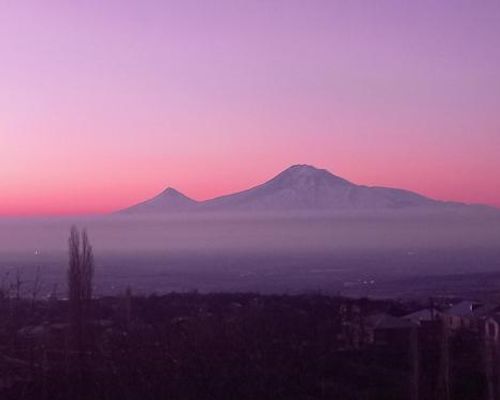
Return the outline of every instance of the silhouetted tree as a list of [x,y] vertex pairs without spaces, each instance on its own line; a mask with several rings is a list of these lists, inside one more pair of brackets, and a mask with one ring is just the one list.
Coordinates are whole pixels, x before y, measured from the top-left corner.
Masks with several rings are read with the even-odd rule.
[[68,241],[69,247],[69,260],[68,279],[69,299],[72,305],[74,304],[78,304],[81,299],[81,289],[82,281],[81,277],[80,248],[80,237],[77,229],[74,225],[71,229],[70,236]]
[[93,252],[85,229],[80,236],[80,234],[74,225],[71,229],[68,243],[69,249],[68,284],[70,308],[70,316],[72,331],[72,345],[73,349],[76,353],[75,364],[72,365],[75,369],[77,382],[74,388],[76,392],[71,394],[71,398],[85,398],[84,388],[88,387],[88,380],[89,380],[86,356],[85,355],[89,347],[89,343],[85,333],[86,326],[85,321],[88,317],[92,293],[92,286],[94,266]]
[[89,242],[88,235],[84,229],[80,240],[80,235],[77,228],[74,225],[71,229],[69,240],[69,258],[68,281],[71,320],[73,329],[74,343],[78,350],[82,351],[82,337],[83,321],[92,296],[92,285],[94,269],[94,261],[92,248]]
[[88,236],[86,230],[83,230],[82,235],[82,241],[81,258],[80,256],[81,264],[82,286],[82,299],[84,303],[89,303],[92,297],[92,286],[94,271],[94,260],[92,247],[89,242]]
[[82,280],[81,273],[80,250],[80,237],[77,229],[74,225],[71,229],[70,236],[68,241],[69,249],[68,288],[69,292],[68,296],[70,304],[70,315],[72,327],[73,338],[73,344],[78,350],[81,346],[82,328]]
[[80,235],[76,227],[72,226],[69,239],[69,262],[68,279],[69,299],[72,304],[77,304],[79,308],[84,308],[82,307],[92,299],[92,286],[94,270],[94,262],[93,251],[88,238],[87,232],[83,230],[80,241]]

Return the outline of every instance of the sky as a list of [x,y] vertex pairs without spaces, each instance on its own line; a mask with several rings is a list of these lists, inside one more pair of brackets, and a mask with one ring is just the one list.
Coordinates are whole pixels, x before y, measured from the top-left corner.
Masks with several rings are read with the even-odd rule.
[[412,190],[439,199],[500,205],[500,2],[495,0],[390,1],[280,0],[107,0],[64,1],[60,0],[0,0],[0,216],[106,213],[148,198],[170,186],[199,201],[243,189],[265,181],[294,163],[313,164],[359,184],[392,186]]

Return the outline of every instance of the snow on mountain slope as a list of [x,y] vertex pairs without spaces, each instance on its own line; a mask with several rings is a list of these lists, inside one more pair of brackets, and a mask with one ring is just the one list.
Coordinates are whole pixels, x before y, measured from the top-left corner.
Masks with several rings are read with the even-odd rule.
[[437,202],[414,193],[401,190],[356,185],[325,170],[306,165],[296,165],[287,169],[271,180],[263,184],[242,192],[209,200],[200,204],[200,208],[207,210],[215,210],[226,211],[235,210],[282,211],[297,210],[341,210],[395,208],[433,205]]

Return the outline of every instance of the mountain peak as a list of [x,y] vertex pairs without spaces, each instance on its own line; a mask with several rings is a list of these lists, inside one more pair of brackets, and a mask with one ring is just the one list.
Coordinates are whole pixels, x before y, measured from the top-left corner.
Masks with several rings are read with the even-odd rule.
[[295,165],[291,165],[288,169],[306,169],[317,170],[319,169],[311,165],[307,164],[293,164]]
[[314,166],[306,164],[296,164],[287,168],[284,172],[288,171],[291,172],[295,173],[300,172],[308,172],[312,173],[316,172],[325,171]]
[[302,181],[307,181],[311,186],[322,182],[330,184],[349,184],[350,182],[333,174],[325,169],[321,169],[311,165],[305,164],[296,164],[291,166],[276,176],[273,180],[283,180],[295,182]]
[[174,188],[170,187],[167,187],[160,195],[164,196],[166,195],[170,196],[183,197],[188,197]]
[[150,199],[138,204],[121,211],[121,213],[129,214],[136,213],[140,213],[183,212],[192,209],[198,202],[192,199],[191,199],[175,189],[171,187],[167,187],[166,189],[156,196]]

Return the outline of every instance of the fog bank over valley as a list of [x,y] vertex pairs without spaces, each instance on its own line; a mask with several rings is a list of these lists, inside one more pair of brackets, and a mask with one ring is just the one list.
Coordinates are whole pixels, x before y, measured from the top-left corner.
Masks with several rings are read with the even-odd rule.
[[139,252],[215,251],[246,252],[290,251],[295,252],[332,252],[344,250],[396,249],[444,248],[498,247],[500,243],[500,213],[489,213],[464,215],[458,214],[417,214],[401,213],[397,214],[369,213],[355,215],[351,213],[290,215],[279,214],[246,215],[214,213],[178,216],[160,216],[156,215],[132,217],[109,216],[103,217],[14,218],[0,219],[0,253],[55,253],[66,251],[67,234],[72,224],[88,228],[96,253],[119,252],[125,254]]
[[[121,292],[130,284],[136,291],[145,293],[188,290],[215,291],[300,292],[314,290],[338,293],[373,296],[400,293],[404,285],[390,286],[388,282],[409,277],[451,276],[459,277],[463,274],[500,272],[500,217],[495,213],[464,214],[450,213],[421,214],[417,213],[344,213],[328,214],[308,213],[300,214],[262,214],[258,215],[219,213],[189,215],[116,216],[76,218],[0,218],[0,271],[5,286],[18,269],[29,283],[38,269],[43,279],[45,293],[52,291],[56,284],[60,295],[64,293],[67,256],[66,251],[69,229],[72,224],[87,228],[96,256],[96,293],[101,294]],[[426,291],[438,281],[431,280],[423,283]],[[450,279],[439,285],[448,289]],[[408,293],[413,293],[416,285],[414,280]]]

